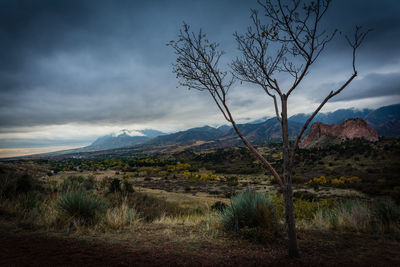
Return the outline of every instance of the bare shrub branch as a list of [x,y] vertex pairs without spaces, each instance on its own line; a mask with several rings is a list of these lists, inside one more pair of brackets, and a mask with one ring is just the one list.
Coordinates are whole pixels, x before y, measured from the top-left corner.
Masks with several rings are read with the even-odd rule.
[[226,120],[231,123],[236,133],[242,141],[249,149],[271,172],[282,188],[284,186],[279,175],[269,162],[252,146],[239,130],[227,104],[227,94],[234,81],[234,77],[228,77],[229,73],[226,71],[221,71],[217,65],[224,52],[217,50],[218,44],[211,42],[207,39],[205,34],[200,30],[198,34],[191,32],[189,26],[184,23],[183,28],[179,33],[177,41],[170,41],[167,45],[172,46],[177,56],[177,60],[173,67],[181,86],[187,87],[190,89],[196,89],[202,91],[208,91]]

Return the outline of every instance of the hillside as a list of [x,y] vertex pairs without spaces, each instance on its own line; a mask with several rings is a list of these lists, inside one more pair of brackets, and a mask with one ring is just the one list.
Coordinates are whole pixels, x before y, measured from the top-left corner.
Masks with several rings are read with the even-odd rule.
[[[234,146],[243,146],[242,142],[238,137],[233,129],[230,125],[223,125],[216,128],[209,126],[198,127],[174,133],[168,134],[155,130],[150,129],[133,131],[123,130],[117,133],[100,137],[89,146],[77,149],[54,152],[40,155],[28,156],[29,157],[54,157],[58,156],[67,157],[81,157],[83,153],[93,153],[93,155],[85,154],[85,157],[90,157],[96,155],[105,155],[108,153],[122,155],[131,153],[146,152],[150,153],[161,152],[176,152],[189,149],[196,150],[210,149]],[[370,127],[376,131],[379,136],[396,137],[400,137],[400,104],[382,107],[375,110],[367,109],[362,110],[350,109],[341,109],[334,112],[325,113],[321,113],[317,115],[313,122],[317,121],[323,124],[339,124],[350,118],[360,118],[366,121]],[[238,128],[247,139],[254,145],[262,145],[266,143],[274,143],[280,141],[281,133],[281,128],[279,123],[274,116],[262,122],[254,122],[243,124],[238,124]],[[297,114],[289,118],[289,137],[293,139],[299,131],[310,114]],[[316,143],[341,143],[330,137],[319,141]],[[308,134],[309,128],[304,134]]]
[[[275,117],[265,121],[261,123],[257,123],[239,124],[238,127],[241,132],[251,143],[260,145],[272,140],[281,138],[281,127],[279,122]],[[234,130],[230,128],[230,130],[226,132],[220,136],[219,141],[233,145],[242,145],[242,142],[239,138]],[[289,137],[294,139],[296,135],[300,130],[303,125],[295,121],[289,120]]]
[[[375,110],[369,109],[358,110],[356,109],[340,109],[333,112],[324,113],[320,113],[313,119],[312,123],[316,122],[320,122],[326,124],[339,124],[350,118],[362,118],[377,132],[378,136],[400,137],[400,104],[393,105],[381,107]],[[311,115],[302,113],[301,114],[297,114],[290,117],[290,120],[295,121],[300,123],[304,123],[308,118]]]
[[376,132],[363,120],[359,118],[354,119],[348,119],[344,122],[340,124],[336,124],[330,125],[319,122],[313,123],[308,134],[305,137],[299,145],[300,148],[320,147],[324,146],[329,145],[340,143],[340,140],[360,138],[370,141],[378,141],[378,136]]
[[366,115],[364,118],[370,125],[373,128],[377,131],[379,136],[383,136],[400,137],[400,104],[396,105],[386,106],[375,110]]
[[169,145],[179,143],[184,143],[193,141],[197,140],[206,141],[210,141],[215,140],[219,138],[223,132],[222,127],[221,129],[208,126],[203,126],[205,127],[201,127],[191,128],[191,129],[157,137],[145,143],[147,145]]

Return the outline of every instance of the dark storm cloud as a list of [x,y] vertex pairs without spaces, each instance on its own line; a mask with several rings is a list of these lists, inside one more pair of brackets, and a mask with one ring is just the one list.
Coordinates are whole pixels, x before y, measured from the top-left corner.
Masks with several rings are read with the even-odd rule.
[[351,38],[356,25],[361,26],[364,31],[368,29],[373,30],[368,34],[367,38],[358,51],[361,58],[358,62],[366,65],[372,69],[384,64],[399,63],[400,50],[398,44],[400,41],[400,10],[400,2],[396,0],[372,1],[363,1],[359,0],[353,1],[338,0],[332,2],[325,21],[323,25],[328,28],[337,28],[340,32],[336,39],[328,49],[347,51],[349,48],[343,37],[347,35]]
[[[3,103],[0,109],[0,125],[4,127],[13,126],[46,125],[79,122],[99,123],[138,122],[161,118],[181,105],[179,99],[182,95],[182,89],[175,89],[176,82],[170,70],[170,64],[173,60],[173,53],[164,44],[176,36],[177,30],[183,20],[205,18],[205,26],[217,23],[217,17],[229,5],[227,1],[218,5],[203,6],[199,1],[170,2],[166,1],[1,1],[0,34],[2,41],[0,45],[0,59],[3,67],[0,71],[0,95]],[[214,19],[207,21],[207,15]]]
[[[116,123],[137,123],[175,116],[186,118],[183,114],[189,102],[200,109],[209,104],[207,95],[189,95],[181,88],[175,88],[177,83],[169,65],[175,60],[171,49],[165,46],[166,42],[175,38],[182,21],[187,21],[196,31],[200,26],[208,33],[211,39],[221,42],[221,47],[228,51],[228,56],[233,54],[236,46],[231,35],[236,30],[243,32],[249,23],[250,9],[258,6],[255,1],[185,1],[76,1],[16,1],[0,1],[0,95],[2,103],[0,107],[0,128],[75,123],[111,124]],[[350,32],[354,24],[361,24],[374,29],[364,46],[360,61],[370,69],[398,62],[400,36],[399,1],[354,1],[333,1],[325,26],[342,28],[344,32]],[[342,38],[331,44],[323,62],[335,65],[346,45]],[[379,90],[368,89],[370,96],[386,95],[396,90],[394,85],[399,80],[379,77],[385,85]],[[364,85],[360,82],[354,84],[353,91],[361,90]],[[215,111],[205,110],[204,117]],[[353,99],[348,95],[342,99]]]
[[[372,73],[362,78],[357,79],[354,81],[338,95],[333,98],[330,102],[343,101],[347,101],[361,99],[384,96],[390,96],[397,99],[400,103],[400,73],[388,73],[382,74],[376,73]],[[310,98],[312,98],[319,102],[322,101],[331,90],[335,90],[341,86],[344,81],[336,83],[326,83],[321,85],[318,89],[308,93],[310,94]]]

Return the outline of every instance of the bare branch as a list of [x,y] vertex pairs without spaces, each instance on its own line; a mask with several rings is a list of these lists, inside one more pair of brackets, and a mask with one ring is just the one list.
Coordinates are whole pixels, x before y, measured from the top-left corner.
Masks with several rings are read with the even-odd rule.
[[369,33],[373,30],[372,29],[368,29],[368,30],[364,32],[360,32],[361,28],[360,26],[356,26],[356,28],[354,34],[354,40],[351,41],[347,35],[345,37],[349,45],[353,48],[353,52],[352,56],[353,62],[352,67],[353,65],[353,71],[356,72],[355,62],[355,58],[356,50],[361,44],[364,40],[368,33]]
[[[174,72],[180,80],[180,85],[202,91],[208,91],[226,120],[232,124],[235,131],[239,137],[248,148],[271,172],[282,188],[283,182],[279,175],[269,162],[252,146],[239,130],[227,104],[227,94],[234,81],[234,76],[228,78],[228,72],[222,71],[218,68],[218,64],[223,52],[217,50],[218,44],[209,42],[206,38],[201,29],[197,35],[190,31],[190,27],[184,23],[183,28],[180,32],[178,41],[171,41],[168,45],[172,46],[177,56],[177,61],[174,65]],[[278,113],[277,103],[275,95],[271,94],[268,87],[264,87],[266,91],[274,100],[276,112]],[[257,79],[254,75],[248,79]],[[241,66],[237,67],[246,67],[245,65]]]
[[321,103],[318,107],[312,114],[305,123],[302,128],[296,139],[292,152],[291,161],[293,161],[295,148],[296,149],[297,148],[302,136],[312,120],[327,102],[334,96],[338,94],[346,87],[350,84],[353,79],[357,76],[357,73],[353,73],[353,74],[340,88],[335,91],[331,91],[328,95]]
[[347,81],[343,83],[341,87],[334,91],[331,91],[325,99],[321,103],[308,119],[303,126],[297,137],[292,150],[290,162],[292,166],[293,164],[296,150],[305,131],[308,127],[311,122],[317,114],[322,108],[330,99],[343,91],[343,89],[347,87],[357,75],[356,64],[355,65],[357,47],[358,48],[364,40],[366,36],[371,30],[371,29],[364,32],[360,32],[361,27],[357,26],[355,31],[354,38],[352,41],[346,36],[347,41],[352,48],[352,61],[353,73]]
[[[236,133],[249,150],[269,169],[283,190],[285,202],[285,216],[289,240],[289,255],[298,256],[298,252],[291,183],[291,173],[297,148],[304,133],[318,113],[330,99],[343,91],[357,77],[356,60],[356,51],[370,31],[361,32],[361,27],[357,27],[352,40],[346,35],[347,40],[352,50],[352,63],[353,73],[339,88],[330,92],[306,121],[298,135],[293,146],[290,146],[289,137],[288,112],[288,98],[309,73],[310,68],[337,34],[337,30],[330,32],[319,29],[320,23],[327,11],[332,0],[316,0],[312,1],[292,0],[257,0],[263,9],[267,22],[262,22],[256,10],[252,10],[251,19],[252,24],[243,35],[236,32],[234,36],[241,54],[241,58],[237,58],[230,64],[231,72],[219,70],[219,62],[223,52],[217,49],[218,44],[210,42],[206,39],[206,35],[200,30],[198,34],[191,33],[188,25],[184,24],[177,41],[172,41],[168,44],[174,48],[178,60],[174,65],[174,71],[182,86],[203,91],[208,91],[226,120],[231,123]],[[261,87],[268,96],[272,98],[276,116],[282,127],[283,174],[282,179],[269,162],[252,146],[241,132],[235,121],[227,104],[227,97],[229,90],[236,79],[240,81],[255,84]],[[278,80],[285,76],[289,78],[289,88],[281,88]],[[282,106],[278,107],[278,99],[278,95]]]
[[336,30],[329,34],[324,31],[319,31],[319,25],[322,18],[325,14],[330,4],[331,0],[317,0],[302,5],[300,0],[285,1],[277,0],[258,0],[258,3],[263,7],[265,15],[269,20],[269,24],[261,27],[266,27],[269,34],[265,37],[269,42],[284,46],[287,50],[282,59],[276,67],[275,70],[279,72],[288,74],[293,80],[292,84],[285,95],[289,96],[295,90],[308,73],[310,67],[325,49],[327,44],[336,36]]

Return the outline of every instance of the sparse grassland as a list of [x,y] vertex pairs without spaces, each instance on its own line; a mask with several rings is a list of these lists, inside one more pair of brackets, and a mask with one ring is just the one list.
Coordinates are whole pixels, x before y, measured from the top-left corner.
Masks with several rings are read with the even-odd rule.
[[[242,149],[231,148],[226,150],[207,151],[202,153],[182,152],[172,155],[144,156],[129,158],[52,161],[21,161],[2,163],[0,184],[0,221],[3,238],[14,238],[5,232],[43,233],[59,238],[66,233],[68,238],[82,238],[91,242],[113,243],[130,251],[167,251],[172,264],[179,264],[170,257],[188,262],[191,258],[202,264],[213,262],[230,265],[236,262],[241,264],[294,263],[285,258],[283,200],[278,188],[263,168]],[[296,170],[294,199],[295,213],[302,252],[308,256],[297,263],[308,265],[366,264],[394,264],[400,261],[392,252],[400,249],[400,210],[396,193],[399,181],[395,179],[399,154],[398,140],[383,140],[373,144],[358,140],[354,143],[344,143],[329,150],[300,150]],[[281,158],[278,145],[259,148],[267,157],[271,157],[276,165],[280,164]],[[338,259],[335,253],[342,253],[343,258]],[[371,186],[378,187],[370,195]],[[381,169],[370,171],[374,165]],[[384,253],[391,256],[382,258]],[[384,157],[376,156],[384,152]],[[331,264],[325,260],[334,260]]]

